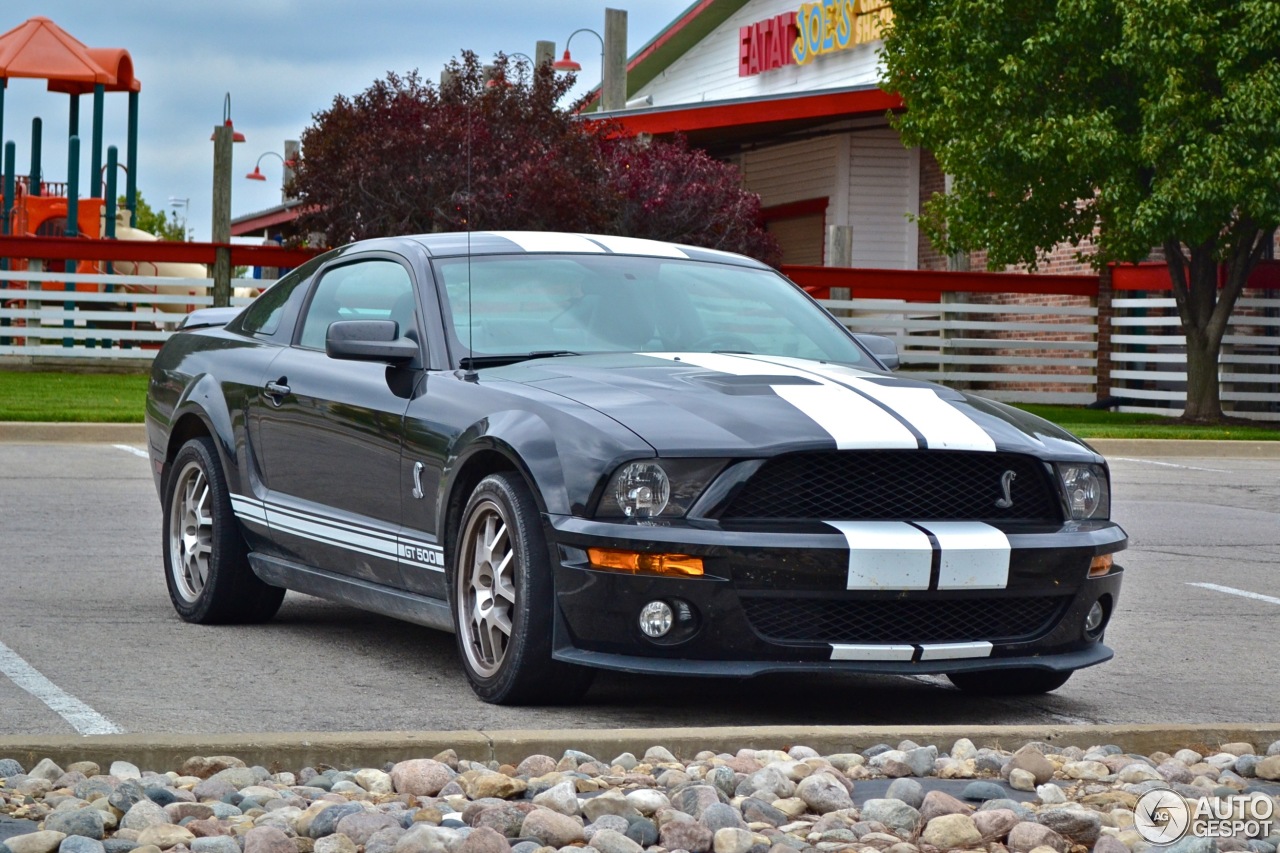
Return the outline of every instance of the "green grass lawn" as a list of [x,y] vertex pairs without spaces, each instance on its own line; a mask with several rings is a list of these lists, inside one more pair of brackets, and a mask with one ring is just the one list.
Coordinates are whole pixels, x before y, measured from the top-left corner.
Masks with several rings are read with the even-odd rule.
[[146,374],[99,374],[52,372],[0,372],[0,421],[83,422],[142,422],[148,378]]
[[1017,407],[1049,420],[1083,438],[1195,439],[1210,440],[1280,440],[1280,425],[1267,425],[1264,421],[1254,425],[1231,424],[1216,426],[1199,426],[1182,424],[1171,418],[1147,414],[1125,413],[1068,406],[1021,404]]
[[[148,377],[144,374],[102,374],[47,372],[0,372],[0,421],[121,422],[142,422]],[[1025,404],[1018,407],[1050,420],[1085,438],[1203,439],[1280,440],[1280,425],[1227,425],[1207,427],[1184,425],[1162,416],[1122,413],[1078,407]]]

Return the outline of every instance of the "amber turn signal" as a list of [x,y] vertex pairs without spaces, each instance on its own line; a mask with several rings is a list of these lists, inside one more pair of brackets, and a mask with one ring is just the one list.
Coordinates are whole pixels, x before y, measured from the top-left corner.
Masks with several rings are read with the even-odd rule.
[[682,554],[659,554],[595,548],[588,548],[589,560],[593,567],[636,573],[656,574],[686,577],[695,577],[704,575],[702,559]]
[[1089,577],[1096,577],[1106,575],[1111,570],[1113,562],[1113,558],[1111,554],[1096,556],[1092,559],[1089,571]]

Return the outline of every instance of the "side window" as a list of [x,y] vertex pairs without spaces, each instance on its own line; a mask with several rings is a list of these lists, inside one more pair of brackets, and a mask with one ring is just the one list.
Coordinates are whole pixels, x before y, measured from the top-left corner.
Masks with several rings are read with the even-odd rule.
[[412,279],[404,267],[392,260],[372,259],[336,267],[326,272],[315,288],[303,322],[299,343],[301,347],[324,350],[328,327],[331,323],[344,320],[396,320],[401,336],[415,327],[415,303]]
[[239,322],[239,332],[251,335],[258,334],[273,335],[279,327],[283,318],[286,305],[298,286],[307,281],[327,256],[321,255],[308,261],[290,272],[266,290],[246,309]]

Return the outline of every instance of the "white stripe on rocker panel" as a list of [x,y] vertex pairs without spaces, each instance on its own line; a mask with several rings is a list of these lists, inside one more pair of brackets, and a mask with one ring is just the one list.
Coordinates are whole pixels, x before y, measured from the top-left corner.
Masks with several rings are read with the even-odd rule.
[[848,545],[849,551],[846,589],[854,590],[927,590],[930,584],[931,566],[933,549],[928,536],[920,530],[904,522],[882,521],[855,522],[847,521],[829,521],[825,523],[841,531]]
[[950,522],[931,521],[917,523],[932,534],[939,542],[941,556],[938,589],[1004,589],[1008,584],[1011,546],[1006,535],[995,527],[979,522]]

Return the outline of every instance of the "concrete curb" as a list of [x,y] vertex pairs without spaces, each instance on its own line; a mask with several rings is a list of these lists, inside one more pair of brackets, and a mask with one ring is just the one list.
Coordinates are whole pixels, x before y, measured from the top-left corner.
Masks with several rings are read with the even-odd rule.
[[[1129,439],[1094,439],[1087,442],[1103,456],[1147,456],[1221,458],[1247,458],[1280,459],[1280,441],[1169,440]],[[146,443],[144,424],[20,422],[0,422],[0,443],[126,443],[140,445]]]
[[1280,441],[1183,440],[1121,439],[1089,439],[1088,444],[1106,457],[1148,457],[1152,456],[1173,457],[1223,458],[1280,459]]
[[145,425],[137,423],[79,423],[57,422],[0,422],[0,443],[36,444],[41,443],[123,443],[141,445],[146,444]]
[[455,749],[460,758],[516,763],[531,754],[546,754],[556,758],[571,747],[607,761],[626,751],[641,756],[649,746],[662,745],[686,761],[702,750],[733,753],[742,748],[785,749],[794,745],[806,745],[825,755],[861,750],[878,743],[896,744],[904,739],[948,750],[956,739],[966,736],[977,745],[1013,749],[1031,741],[1084,748],[1100,744],[1117,744],[1127,751],[1144,754],[1189,747],[1206,753],[1225,743],[1248,742],[1263,750],[1280,736],[1280,724],[1182,724],[1178,725],[963,726],[849,726],[545,730],[375,732],[181,735],[175,734],[80,736],[21,735],[0,737],[0,757],[11,757],[28,767],[47,757],[62,765],[86,759],[105,766],[118,759],[158,772],[176,770],[187,758],[197,755],[233,755],[253,764],[291,770],[322,763],[341,768],[381,767],[387,762],[432,756],[446,749]]

